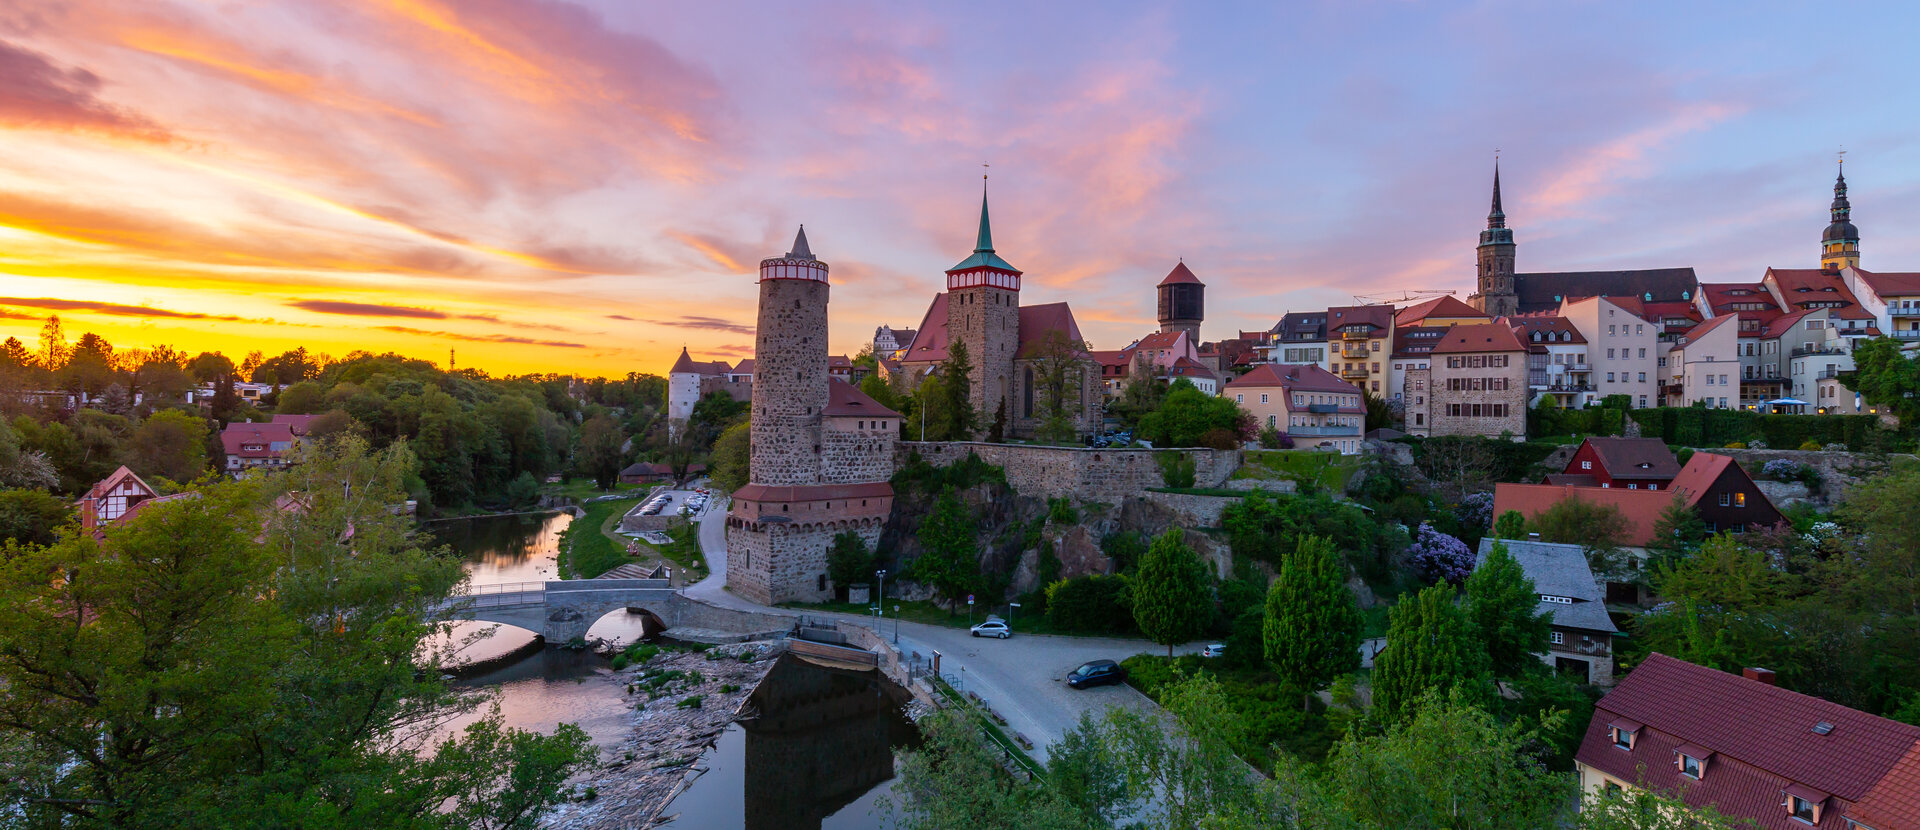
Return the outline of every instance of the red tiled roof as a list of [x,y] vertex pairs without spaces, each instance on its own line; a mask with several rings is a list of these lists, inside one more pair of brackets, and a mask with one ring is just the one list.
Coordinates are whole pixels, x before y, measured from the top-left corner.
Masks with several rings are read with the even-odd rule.
[[1920,743],[1916,743],[1873,788],[1847,811],[1848,817],[1874,830],[1920,830]]
[[729,371],[733,374],[752,374],[755,366],[755,358],[744,358]]
[[1920,273],[1905,272],[1901,273],[1878,273],[1856,268],[1855,270],[1863,281],[1881,298],[1920,296]]
[[1394,317],[1394,326],[1401,327],[1416,325],[1421,321],[1430,317],[1452,318],[1465,317],[1488,318],[1487,315],[1448,295],[1425,301],[1400,310]]
[[864,483],[802,486],[776,486],[757,484],[748,484],[735,491],[732,496],[736,502],[796,502],[819,501],[830,499],[882,497],[894,495],[889,482],[870,482]]
[[1559,486],[1592,487],[1598,488],[1599,483],[1595,476],[1588,474],[1553,473],[1544,476],[1544,484]]
[[1530,519],[1567,499],[1577,499],[1593,504],[1612,506],[1618,510],[1626,521],[1628,544],[1638,546],[1653,537],[1654,527],[1662,511],[1680,495],[1676,492],[1552,484],[1496,483],[1494,515],[1503,515],[1511,509]]
[[1293,391],[1331,392],[1336,393],[1357,394],[1362,390],[1316,364],[1278,364],[1264,363],[1256,366],[1250,371],[1227,382],[1226,388],[1235,390],[1246,388],[1282,388]]
[[[232,457],[251,458],[278,458],[289,448],[295,437],[290,427],[283,423],[261,423],[235,422],[230,424],[220,433],[225,454]],[[262,450],[246,450],[247,445],[260,445]],[[273,448],[275,444],[283,445],[278,449]]]
[[1855,308],[1860,304],[1838,272],[1815,269],[1781,269],[1769,268],[1767,274],[1778,288],[1785,303],[1790,306],[1801,307],[1805,303],[1839,301],[1847,302],[1847,308]]
[[306,436],[311,421],[320,416],[312,414],[275,414],[272,418],[272,423],[279,424],[286,424],[295,436]]
[[829,355],[827,364],[829,368],[846,368],[852,365],[850,358],[845,355]]
[[913,340],[909,345],[906,353],[901,359],[905,362],[939,362],[947,359],[947,311],[948,293],[940,292],[934,295]]
[[1183,355],[1175,361],[1170,368],[1169,373],[1174,376],[1195,377],[1218,380],[1217,375],[1207,367]]
[[1504,323],[1482,324],[1455,326],[1444,335],[1434,349],[1434,353],[1451,353],[1525,351],[1525,347],[1510,326]]
[[1790,330],[1801,320],[1814,310],[1802,310],[1778,316],[1766,323],[1760,334],[1761,338],[1769,339],[1778,338]]
[[[1782,806],[1783,791],[1812,791],[1854,803],[1883,788],[1889,793],[1907,793],[1920,786],[1911,769],[1903,766],[1920,740],[1920,729],[1816,698],[1655,653],[1598,702],[1576,759],[1617,779],[1680,794],[1689,805],[1714,804],[1722,813],[1753,819],[1766,828],[1806,827],[1790,818]],[[1711,755],[1699,781],[1679,774],[1676,764],[1678,748],[1690,745]],[[1623,719],[1641,723],[1631,751],[1615,747],[1607,725]],[[1827,802],[1818,828],[1846,828],[1843,805]],[[1905,825],[1874,825],[1877,830],[1913,828],[1911,812]],[[1813,729],[1822,722],[1832,727],[1824,736]]]
[[1180,338],[1184,335],[1184,331],[1178,330],[1157,332],[1142,338],[1133,345],[1130,350],[1168,349],[1174,347]]
[[1326,332],[1328,337],[1337,337],[1340,329],[1346,326],[1360,324],[1371,325],[1375,331],[1390,329],[1393,325],[1395,310],[1392,305],[1365,305],[1361,306],[1329,307],[1326,314]]
[[901,417],[900,414],[885,407],[854,386],[838,379],[830,379],[829,384],[829,402],[821,414],[833,417]]
[[1185,283],[1198,284],[1204,284],[1180,261],[1158,285],[1165,285]]
[[1689,343],[1695,342],[1700,337],[1716,329],[1729,321],[1738,319],[1736,315],[1730,314],[1724,314],[1701,323],[1687,330],[1685,335]]
[[[1556,343],[1583,344],[1587,342],[1577,329],[1566,318],[1557,316],[1515,316],[1514,321],[1523,331],[1526,342],[1532,343],[1531,335],[1535,332],[1542,332],[1541,346]],[[1562,332],[1571,336],[1566,340],[1556,339]],[[1552,333],[1553,338],[1546,337]]]
[[1049,331],[1057,329],[1065,331],[1068,339],[1075,342],[1084,340],[1069,306],[1066,302],[1052,303],[1019,307],[1019,342],[1016,348],[1016,357],[1024,357],[1037,346]]
[[1592,448],[1603,469],[1614,479],[1645,479],[1672,480],[1681,472],[1681,466],[1663,440],[1655,438],[1598,437],[1585,440],[1584,444]]

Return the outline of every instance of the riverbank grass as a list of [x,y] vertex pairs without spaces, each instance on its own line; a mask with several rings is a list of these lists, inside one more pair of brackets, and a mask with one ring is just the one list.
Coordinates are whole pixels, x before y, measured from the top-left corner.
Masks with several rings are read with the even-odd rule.
[[644,561],[626,554],[627,540],[614,534],[618,521],[634,504],[636,498],[596,502],[586,505],[583,516],[577,516],[562,534],[559,564],[562,577],[566,579],[594,578],[623,564]]
[[544,484],[539,491],[543,494],[565,496],[581,502],[591,498],[607,495],[613,492],[622,492],[632,490],[644,491],[654,485],[642,484],[616,483],[613,491],[601,491],[590,478],[568,478],[559,484]]

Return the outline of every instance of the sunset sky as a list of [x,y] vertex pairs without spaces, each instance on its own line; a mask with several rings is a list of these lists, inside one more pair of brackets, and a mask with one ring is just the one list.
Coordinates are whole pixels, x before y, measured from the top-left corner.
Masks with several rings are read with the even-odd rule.
[[1757,280],[1766,266],[1813,266],[1842,146],[1867,269],[1920,271],[1920,65],[1915,16],[1897,4],[1350,3],[652,3],[537,0],[8,0],[0,5],[0,334],[33,343],[48,312],[124,347],[325,352],[388,350],[500,372],[663,373],[684,343],[697,357],[734,360],[752,353],[756,262],[784,252],[799,222],[833,271],[832,347],[853,354],[880,323],[915,326],[947,268],[971,251],[983,162],[989,163],[997,250],[1026,273],[1023,302],[1070,301],[1095,348],[1117,348],[1153,327],[1153,285],[1181,256],[1209,286],[1206,340],[1271,325],[1280,314],[1410,289],[1471,289],[1475,233],[1483,225],[1496,146],[1521,270],[1694,266],[1704,281]]

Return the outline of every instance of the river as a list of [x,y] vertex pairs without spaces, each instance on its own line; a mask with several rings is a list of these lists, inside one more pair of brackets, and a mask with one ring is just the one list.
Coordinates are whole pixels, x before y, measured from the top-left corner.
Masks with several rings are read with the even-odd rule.
[[[884,826],[873,811],[874,801],[890,789],[893,750],[914,741],[913,730],[890,699],[824,725],[803,710],[824,693],[863,699],[883,698],[874,680],[820,668],[799,660],[782,660],[755,696],[762,716],[748,727],[733,724],[699,763],[709,771],[671,803],[665,814],[679,816],[670,827],[706,830],[756,830],[778,828],[849,830]],[[547,647],[455,682],[463,688],[493,688],[506,726],[548,732],[563,721],[577,723],[604,752],[626,738],[632,729],[632,712],[621,685],[610,681],[607,660],[590,652]],[[492,516],[431,522],[425,525],[439,541],[465,559],[474,586],[555,579],[559,537],[573,519],[566,513],[540,515]],[[457,623],[454,637],[492,630],[492,635],[458,652],[466,660],[491,660],[528,648],[535,635],[521,629],[482,623]],[[614,613],[595,623],[589,635],[626,643],[644,635],[639,616]]]

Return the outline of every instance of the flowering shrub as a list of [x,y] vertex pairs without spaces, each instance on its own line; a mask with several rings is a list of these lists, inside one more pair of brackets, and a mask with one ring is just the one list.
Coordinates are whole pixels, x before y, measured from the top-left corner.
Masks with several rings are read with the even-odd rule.
[[1837,442],[1827,444],[1822,448],[1826,451],[1835,452],[1843,452],[1848,451],[1848,446],[1844,443]]
[[1471,493],[1464,497],[1457,511],[1457,516],[1463,528],[1485,528],[1491,525],[1493,518],[1494,496],[1489,492]]
[[1429,579],[1457,584],[1463,581],[1473,570],[1478,556],[1460,539],[1433,529],[1429,523],[1423,522],[1416,531],[1413,543],[1407,547],[1413,563]]
[[1768,447],[1767,443],[1763,440],[1759,439],[1752,439],[1746,442],[1747,448],[1754,449],[1767,449]]
[[1763,476],[1782,481],[1796,480],[1801,475],[1801,464],[1785,458],[1769,460],[1763,465],[1761,471]]

